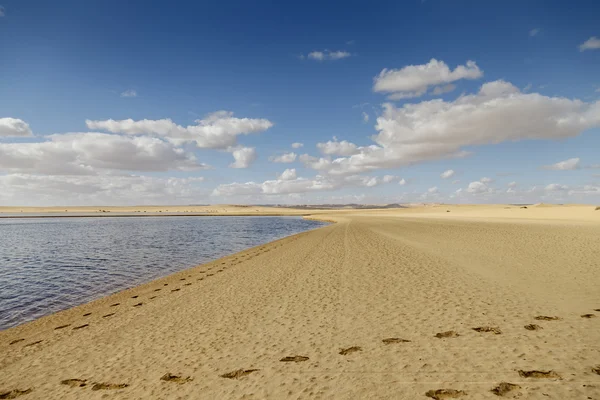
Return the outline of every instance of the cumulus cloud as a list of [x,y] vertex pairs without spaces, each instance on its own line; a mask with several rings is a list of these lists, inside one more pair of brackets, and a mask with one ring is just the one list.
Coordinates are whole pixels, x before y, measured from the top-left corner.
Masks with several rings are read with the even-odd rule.
[[185,151],[157,138],[141,137],[128,137],[99,133],[69,133],[49,136],[47,141],[35,143],[0,143],[0,170],[16,173],[27,173],[77,175],[93,175],[98,170],[143,171],[193,170],[207,167],[207,165],[198,162],[194,154]]
[[448,179],[454,176],[455,175],[455,171],[451,169],[443,172],[440,176],[443,179]]
[[403,178],[398,182],[399,184],[399,185],[403,186],[407,184],[407,181]]
[[297,176],[296,169],[287,169],[279,176],[279,180],[290,181],[288,180],[293,180],[297,179]]
[[431,194],[435,194],[439,192],[438,188],[435,186],[430,188],[427,191],[427,193]]
[[541,30],[538,28],[534,28],[529,31],[529,36],[532,37],[533,37],[539,34]]
[[339,141],[335,137],[332,142],[331,140],[325,143],[318,143],[317,147],[323,154],[328,155],[335,155],[348,156],[359,153],[358,147],[354,144],[345,140]]
[[582,52],[587,50],[591,50],[600,49],[600,39],[594,36],[592,36],[587,40],[583,43],[579,45],[579,51]]
[[28,124],[24,121],[20,119],[6,117],[4,118],[0,118],[0,137],[25,137],[33,135],[31,130]]
[[544,190],[554,192],[559,191],[565,191],[569,189],[569,187],[565,185],[554,183],[546,186]]
[[291,147],[295,149],[303,148],[304,144],[299,142],[294,142],[296,143],[292,143]]
[[480,180],[480,182],[487,184],[494,182],[494,179],[487,177],[482,177]]
[[476,194],[489,193],[493,191],[492,189],[488,187],[488,185],[480,181],[470,182],[466,190],[469,193]]
[[[559,97],[550,97],[535,93],[522,93],[514,85],[501,80],[483,84],[477,94],[462,96],[453,101],[434,100],[413,104],[404,104],[401,108],[389,103],[383,105],[383,113],[377,119],[376,129],[379,133],[371,137],[376,144],[362,147],[348,142],[344,145],[352,155],[333,159],[303,155],[300,159],[306,166],[327,174],[354,174],[386,168],[395,168],[425,161],[468,156],[465,147],[500,143],[505,141],[562,139],[576,136],[586,130],[600,125],[600,102],[591,103]],[[328,149],[340,145],[324,144],[321,148]],[[337,154],[332,149],[325,154]]]
[[[301,193],[335,190],[345,187],[372,187],[391,182],[389,178],[383,177],[360,176],[356,175],[343,177],[329,177],[318,175],[313,178],[294,177],[293,179],[282,179],[284,174],[276,180],[268,180],[261,183],[254,182],[222,184],[213,190],[212,196],[220,196],[257,195],[275,195]],[[291,178],[295,173],[295,169],[293,175],[290,171],[285,178]]]
[[185,127],[175,124],[171,119],[149,120],[145,119],[136,121],[131,119],[121,120],[86,120],[86,124],[89,129],[95,129],[131,135],[148,135],[162,137],[177,145],[181,145],[185,143],[195,143],[198,148],[226,149],[236,145],[238,136],[265,131],[273,126],[272,122],[266,119],[236,118],[231,111],[219,111],[208,115],[203,119],[194,121],[198,124]]
[[255,161],[257,157],[257,153],[255,148],[247,147],[238,147],[236,148],[229,149],[235,161],[229,165],[232,168],[247,168]]
[[454,84],[449,84],[442,86],[438,86],[433,89],[431,93],[431,94],[436,95],[440,95],[442,94],[451,92],[456,89],[457,86]]
[[[338,60],[352,56],[349,52],[345,51],[331,51],[326,49],[322,51],[314,51],[307,54],[306,58],[318,61],[333,60]],[[304,58],[303,56],[300,58]]]
[[137,93],[136,90],[132,89],[127,89],[129,90],[126,90],[120,94],[120,97],[137,97]]
[[291,163],[297,160],[297,154],[293,152],[288,152],[290,153],[285,153],[278,156],[273,156],[268,159],[272,162],[279,163]]
[[578,158],[570,158],[572,159],[565,160],[551,165],[547,165],[543,167],[543,169],[552,170],[572,170],[579,169],[580,167],[580,159]]
[[510,188],[515,188],[517,186],[517,182],[514,181],[509,183],[506,185]]
[[[446,84],[462,79],[477,79],[484,75],[474,61],[467,61],[465,65],[459,65],[452,71],[445,62],[432,59],[427,64],[417,65],[409,65],[399,69],[383,69],[374,79],[373,92],[390,93],[389,98],[395,100],[404,98],[419,97],[426,93],[429,87]],[[443,92],[443,88],[438,90]]]
[[163,178],[144,176],[105,174],[93,176],[54,175],[48,176],[33,174],[18,174],[0,175],[0,204],[17,204],[25,206],[35,206],[96,204],[109,205],[168,204],[189,204],[207,196],[206,190],[201,187],[203,177],[175,178]]

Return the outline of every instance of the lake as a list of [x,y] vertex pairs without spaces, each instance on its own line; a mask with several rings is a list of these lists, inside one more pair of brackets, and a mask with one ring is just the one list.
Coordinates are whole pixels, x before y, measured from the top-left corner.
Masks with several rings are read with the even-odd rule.
[[319,227],[326,223],[294,217],[178,217],[86,218],[50,218],[0,219],[0,330],[93,300],[103,296],[255,246],[294,234]]

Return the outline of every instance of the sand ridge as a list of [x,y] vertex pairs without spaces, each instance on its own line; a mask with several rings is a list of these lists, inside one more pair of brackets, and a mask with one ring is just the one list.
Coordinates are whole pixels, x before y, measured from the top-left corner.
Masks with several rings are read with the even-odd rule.
[[0,393],[21,390],[23,399],[71,399],[90,398],[141,399],[148,398],[229,399],[302,398],[343,399],[491,398],[521,396],[528,399],[600,397],[600,319],[581,315],[600,314],[600,276],[600,225],[589,219],[569,218],[508,220],[500,221],[501,217],[445,216],[406,217],[395,211],[355,211],[320,216],[338,223],[259,246],[0,333]]

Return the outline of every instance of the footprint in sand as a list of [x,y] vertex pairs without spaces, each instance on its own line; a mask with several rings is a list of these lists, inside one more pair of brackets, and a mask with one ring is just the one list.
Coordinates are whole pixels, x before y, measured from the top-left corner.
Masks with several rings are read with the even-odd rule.
[[347,355],[355,352],[362,351],[362,348],[358,346],[352,346],[354,347],[344,348],[346,349],[341,349],[339,352],[340,355]]
[[171,292],[181,291],[180,290],[180,288],[175,288],[177,289],[172,289]]
[[460,336],[457,332],[453,331],[447,331],[445,332],[441,332],[436,334],[435,337],[438,338],[454,338]]
[[593,372],[599,375],[600,375],[600,364],[597,365],[591,369],[592,371]]
[[544,329],[540,326],[535,324],[529,324],[524,326],[525,329],[533,331],[535,330],[539,330]]
[[404,339],[398,338],[387,338],[382,340],[383,343],[388,344],[403,343],[410,342],[412,341]]
[[120,303],[113,303],[115,304],[111,304],[110,307],[114,307],[120,305]]
[[129,386],[129,384],[123,383],[118,384],[110,383],[94,383],[92,387],[93,392],[94,391],[103,390],[110,390],[121,389],[125,388]]
[[17,389],[13,389],[13,390],[2,392],[0,392],[0,399],[14,399],[21,396],[28,394],[32,392],[32,389],[27,389],[23,390]]
[[76,379],[69,379],[63,380],[59,383],[72,387],[85,387],[87,384],[87,380],[85,379],[80,379],[74,378]]
[[16,339],[10,342],[9,345],[12,345],[25,340],[26,339],[20,338],[22,339]]
[[102,316],[104,317],[102,318],[105,318],[115,315],[115,313],[110,313]]
[[39,340],[34,342],[24,345],[26,346],[23,347],[28,347],[33,346],[42,342],[43,342],[43,340]]
[[239,379],[254,372],[259,371],[258,369],[240,369],[220,375],[220,377],[230,379]]
[[77,326],[72,329],[74,330],[78,330],[89,326],[89,324],[82,324],[84,325]]
[[185,278],[181,278],[180,281],[184,281],[187,279]]
[[518,372],[521,377],[528,378],[540,378],[557,379],[561,379],[560,375],[555,372],[551,370],[547,371],[531,370],[527,371],[523,370],[518,370]]
[[83,314],[83,318],[84,317],[91,315],[92,313],[91,312],[89,313]]
[[189,286],[193,284],[191,283],[188,283],[184,284],[184,286]]
[[151,300],[157,297],[158,296],[153,296],[149,297],[149,300]]
[[139,297],[139,295],[136,295],[131,297],[133,299],[135,299]]
[[427,396],[436,400],[441,400],[454,398],[458,398],[467,394],[466,392],[461,390],[447,389],[439,389],[435,390],[430,390],[424,394]]
[[157,292],[163,290],[160,288],[158,288],[153,291]]
[[521,389],[521,386],[514,384],[506,382],[501,382],[500,384],[491,390],[491,392],[498,396],[504,396],[511,392],[515,390]]
[[189,377],[184,377],[180,375],[176,375],[169,373],[167,373],[161,377],[160,380],[182,384],[189,382],[193,380],[193,378]]
[[296,355],[297,356],[287,356],[279,360],[282,362],[301,362],[309,360],[309,357]]
[[497,335],[502,333],[502,332],[499,327],[495,327],[483,326],[485,327],[481,327],[471,328],[474,330],[478,332],[489,332],[493,333]]
[[597,316],[594,314],[585,314],[581,315],[581,318],[594,318]]
[[70,326],[70,324],[64,324],[66,325],[62,325],[54,328],[54,330],[58,330],[63,329]]
[[138,307],[143,305],[143,303],[141,302],[139,303],[138,303],[132,306],[134,307]]
[[547,316],[539,315],[541,316],[537,316],[533,319],[547,321],[559,320],[562,318],[555,316]]

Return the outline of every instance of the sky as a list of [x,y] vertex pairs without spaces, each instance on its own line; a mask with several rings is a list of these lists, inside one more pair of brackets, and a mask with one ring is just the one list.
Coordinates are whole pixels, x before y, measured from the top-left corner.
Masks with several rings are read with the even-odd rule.
[[237,1],[220,2],[74,1],[0,0],[0,206],[200,204],[443,203],[600,203],[600,3],[596,1],[446,1],[438,0],[313,2]]

